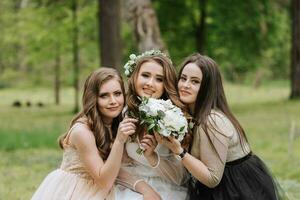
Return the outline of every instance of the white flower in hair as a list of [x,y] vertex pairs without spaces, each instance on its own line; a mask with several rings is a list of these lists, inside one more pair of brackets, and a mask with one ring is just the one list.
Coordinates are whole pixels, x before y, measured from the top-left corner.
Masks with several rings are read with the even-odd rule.
[[149,56],[162,55],[166,57],[167,57],[166,55],[159,50],[149,50],[151,51],[146,51],[143,53],[137,56],[138,55],[132,54],[129,57],[129,58],[128,62],[124,65],[124,72],[127,77],[130,77],[134,70],[136,66],[138,60],[144,57]]

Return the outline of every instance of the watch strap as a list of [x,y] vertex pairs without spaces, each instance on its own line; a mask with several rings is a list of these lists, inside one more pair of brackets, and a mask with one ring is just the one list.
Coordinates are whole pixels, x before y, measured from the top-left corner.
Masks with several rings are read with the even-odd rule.
[[182,160],[183,158],[187,152],[186,151],[183,147],[183,151],[178,155]]

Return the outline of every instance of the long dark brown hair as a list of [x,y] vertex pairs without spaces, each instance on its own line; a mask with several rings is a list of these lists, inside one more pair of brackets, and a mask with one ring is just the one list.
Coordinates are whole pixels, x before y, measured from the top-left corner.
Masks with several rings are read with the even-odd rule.
[[196,125],[202,128],[209,139],[211,144],[216,152],[216,150],[208,133],[212,129],[216,130],[214,125],[210,123],[211,121],[209,118],[213,109],[221,111],[231,122],[237,131],[239,135],[241,146],[245,152],[245,143],[244,141],[248,142],[247,138],[244,131],[242,127],[231,111],[227,102],[223,86],[221,74],[218,67],[217,63],[212,59],[206,56],[202,55],[198,53],[194,53],[186,58],[181,65],[179,76],[179,80],[184,68],[187,64],[192,63],[196,64],[200,69],[203,75],[201,83],[200,88],[197,95],[193,115]]
[[[135,87],[138,76],[139,71],[142,65],[146,62],[153,61],[162,66],[163,70],[163,77],[164,75],[163,81],[164,91],[161,98],[165,100],[169,99],[178,107],[184,112],[187,113],[187,107],[180,101],[176,81],[177,81],[175,68],[172,64],[171,60],[167,57],[163,55],[157,54],[159,55],[146,56],[142,57],[137,61],[136,66],[132,74],[128,80],[128,85],[127,100],[128,111],[133,113],[136,116],[138,116],[138,107],[140,103],[137,92]],[[143,133],[144,127],[139,127],[137,131],[136,137]],[[189,142],[188,138],[190,138],[188,135],[183,142],[184,144]]]
[[[110,145],[115,138],[117,131],[118,126],[121,119],[121,114],[117,117],[113,119],[112,128],[112,137],[110,133],[109,135],[109,130],[105,127],[99,110],[97,104],[101,86],[107,81],[112,79],[116,79],[120,84],[124,96],[125,93],[123,81],[118,71],[114,69],[103,67],[97,70],[96,70],[90,74],[86,80],[84,85],[84,89],[82,99],[82,110],[71,120],[70,128],[72,128],[74,124],[80,122],[86,124],[90,129],[93,133],[96,141],[96,145],[102,158],[106,160],[109,154],[110,150]],[[63,135],[59,139],[59,144],[62,149],[64,148],[64,141],[69,131]]]

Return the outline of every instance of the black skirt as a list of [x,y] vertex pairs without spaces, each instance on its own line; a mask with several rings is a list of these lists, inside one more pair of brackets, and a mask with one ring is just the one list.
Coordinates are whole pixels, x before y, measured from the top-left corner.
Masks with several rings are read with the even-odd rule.
[[226,163],[224,171],[223,176],[219,184],[214,188],[209,188],[192,177],[189,186],[189,192],[188,199],[191,200],[272,200],[287,199],[283,191],[279,186],[274,180],[262,160],[257,157],[251,153],[246,156],[240,159],[230,162]]

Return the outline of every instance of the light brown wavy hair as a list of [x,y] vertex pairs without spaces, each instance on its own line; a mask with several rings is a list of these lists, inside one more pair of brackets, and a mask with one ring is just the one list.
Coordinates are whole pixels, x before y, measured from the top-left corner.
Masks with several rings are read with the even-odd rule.
[[[188,114],[186,106],[180,101],[176,82],[177,78],[175,69],[170,59],[164,55],[158,54],[160,55],[145,56],[141,58],[137,61],[136,66],[132,74],[128,80],[128,87],[127,98],[126,100],[128,108],[127,112],[132,113],[136,116],[138,116],[138,107],[141,102],[138,98],[138,94],[137,94],[135,86],[141,66],[146,62],[150,62],[151,61],[155,62],[160,65],[163,69],[163,80],[164,92],[160,98],[165,100],[169,99],[178,107],[185,113]],[[135,138],[141,135],[146,128],[140,125],[137,129],[136,133],[133,137]],[[188,133],[182,143],[185,145],[189,143],[191,137]]]
[[180,78],[184,68],[187,64],[192,63],[196,64],[200,69],[203,75],[199,91],[196,98],[194,114],[193,117],[196,123],[195,127],[199,126],[203,129],[215,151],[217,152],[208,133],[209,130],[214,129],[215,125],[210,123],[209,117],[213,109],[220,110],[231,122],[237,131],[239,135],[241,145],[245,151],[244,141],[248,142],[247,138],[244,131],[242,127],[231,111],[227,102],[223,86],[221,74],[218,66],[216,62],[212,59],[207,56],[202,55],[198,53],[194,53],[186,58],[181,65],[179,73],[178,82]]
[[[97,70],[96,70],[90,74],[86,80],[84,85],[84,89],[82,99],[82,110],[72,119],[69,130],[73,127],[74,124],[79,122],[87,125],[93,133],[96,141],[96,145],[101,156],[105,161],[109,154],[110,150],[110,146],[111,142],[115,139],[118,127],[121,120],[121,114],[117,117],[113,119],[112,128],[112,137],[110,136],[109,131],[104,125],[98,106],[98,99],[100,91],[101,86],[105,83],[110,80],[115,79],[119,82],[124,96],[124,103],[125,101],[125,93],[123,81],[118,71],[112,68],[107,68],[103,67]],[[62,149],[64,148],[64,141],[69,131],[63,135],[59,139],[59,144]]]

